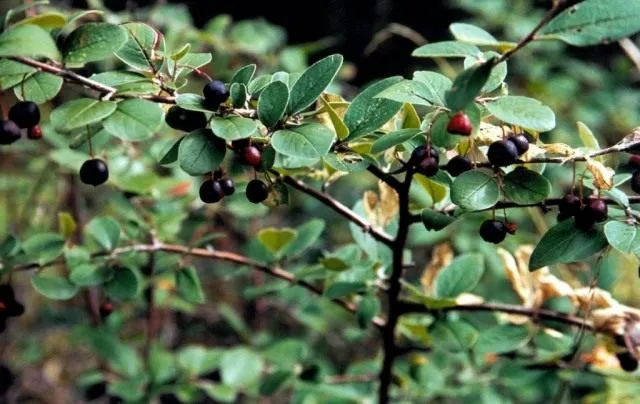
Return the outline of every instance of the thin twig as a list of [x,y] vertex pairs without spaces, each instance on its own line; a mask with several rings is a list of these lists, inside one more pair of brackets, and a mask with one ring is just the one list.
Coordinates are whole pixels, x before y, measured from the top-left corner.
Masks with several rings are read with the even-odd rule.
[[632,40],[628,38],[624,38],[618,41],[619,46],[621,47],[629,59],[635,64],[636,70],[640,71],[640,50],[636,44]]

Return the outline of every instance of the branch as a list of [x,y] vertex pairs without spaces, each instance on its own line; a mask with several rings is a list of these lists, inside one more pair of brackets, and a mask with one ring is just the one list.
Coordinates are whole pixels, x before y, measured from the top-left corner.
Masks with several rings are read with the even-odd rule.
[[[323,295],[323,290],[312,284],[304,280],[296,279],[295,275],[279,267],[271,267],[263,265],[244,256],[232,252],[211,250],[199,248],[191,248],[187,246],[171,244],[158,243],[152,244],[142,244],[119,248],[113,250],[109,252],[99,252],[92,255],[92,259],[102,257],[112,258],[121,255],[132,253],[144,253],[163,252],[179,254],[209,259],[224,261],[247,266],[272,276],[302,287],[317,295]],[[64,259],[59,259],[43,265],[35,264],[26,264],[14,266],[10,271],[23,271],[39,269],[51,266],[65,264]],[[357,311],[357,306],[350,302],[336,298],[331,300],[347,311],[354,313]],[[384,326],[385,321],[379,317],[375,317],[372,322],[376,327],[380,328]]]
[[402,183],[391,174],[385,172],[376,166],[370,165],[366,168],[369,172],[382,181],[388,184],[388,185],[396,190],[401,189]]
[[302,192],[316,199],[361,228],[362,228],[365,233],[369,233],[376,240],[388,246],[392,246],[394,242],[392,238],[382,230],[375,228],[371,224],[341,203],[325,193],[320,192],[310,187],[301,181],[300,181],[289,176],[283,176],[282,178],[285,183]]

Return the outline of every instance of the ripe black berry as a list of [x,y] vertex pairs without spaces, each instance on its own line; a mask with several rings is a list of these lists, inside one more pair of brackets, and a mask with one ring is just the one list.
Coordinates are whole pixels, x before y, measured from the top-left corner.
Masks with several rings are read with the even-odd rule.
[[103,160],[99,159],[91,159],[84,162],[80,170],[80,178],[82,182],[89,185],[98,186],[103,184],[108,181],[109,176],[109,172],[107,164]]
[[166,123],[173,129],[189,132],[196,131],[194,130],[205,128],[207,124],[207,120],[206,116],[203,112],[186,110],[178,106],[172,106],[167,113],[165,119]]
[[18,317],[24,314],[25,309],[24,306],[15,299],[15,295],[12,287],[8,284],[0,285],[0,334],[6,329],[6,324],[7,320],[11,317]]
[[590,215],[596,222],[601,222],[606,220],[608,216],[608,207],[604,200],[597,198],[593,199],[590,199],[584,209],[586,213]]
[[234,194],[235,190],[235,186],[232,180],[227,178],[228,179],[223,179],[219,180],[219,183],[222,190],[225,196],[229,196]]
[[208,108],[214,109],[218,109],[220,105],[224,102],[229,98],[229,94],[226,89],[224,83],[220,81],[215,80],[210,82],[203,88],[203,94]]
[[254,167],[258,167],[262,160],[261,152],[257,147],[253,146],[248,146],[243,149],[241,153],[242,153],[241,157],[243,162],[247,165]]
[[28,129],[27,134],[28,139],[34,140],[38,140],[42,138],[43,137],[43,133],[40,127],[41,126],[35,126],[33,127]]
[[465,136],[470,136],[473,130],[471,121],[467,115],[463,112],[458,112],[451,118],[447,126],[447,132],[454,134]]
[[457,155],[452,158],[448,162],[445,169],[454,177],[456,177],[463,173],[472,169],[473,167],[472,162],[468,158],[458,155]]
[[216,180],[205,180],[201,185],[199,192],[200,199],[205,203],[216,203],[223,199],[224,195],[225,195],[221,186],[220,182]]
[[40,120],[40,111],[37,105],[30,101],[23,101],[17,103],[10,109],[9,114],[9,119],[13,121],[21,128],[26,129],[31,128],[39,124]]
[[517,150],[518,155],[521,155],[527,152],[529,148],[529,142],[527,138],[524,134],[520,134],[515,136],[514,136],[507,139],[507,141],[513,143]]
[[426,157],[416,166],[416,172],[417,172],[428,177],[434,176],[438,171],[439,167],[438,166],[438,161],[433,157]]
[[579,211],[581,206],[580,199],[579,197],[571,193],[564,196],[560,202],[558,206],[559,206],[559,212],[565,217],[572,217],[576,215]]
[[557,221],[560,222],[564,221],[571,218],[574,215],[570,215],[560,212],[557,216]]
[[267,199],[269,192],[268,186],[263,182],[259,180],[255,179],[250,181],[247,185],[246,192],[246,196],[248,200],[254,203],[260,203]]
[[577,228],[584,230],[588,230],[592,228],[596,222],[596,221],[592,214],[584,207],[577,212],[575,216],[575,224]]
[[436,162],[439,163],[439,155],[437,150],[432,146],[419,146],[414,149],[410,158],[409,163],[410,164],[415,167],[419,166],[424,159],[428,157],[435,158]]
[[640,194],[640,170],[637,170],[633,172],[631,179],[631,187],[633,191],[633,192],[638,193]]
[[85,389],[84,394],[86,400],[89,401],[97,400],[99,398],[103,396],[107,393],[107,385],[104,381],[87,386]]
[[0,123],[0,145],[7,145],[11,144],[20,139],[21,136],[20,129],[13,121],[9,120],[2,120]]
[[638,368],[638,361],[627,351],[620,353],[616,354],[620,364],[620,366],[624,371],[629,372],[635,372]]
[[497,244],[501,242],[506,238],[507,230],[504,223],[502,221],[494,220],[486,220],[481,226],[479,231],[480,235],[484,241],[492,243]]
[[490,144],[488,151],[487,156],[489,160],[494,166],[501,167],[507,166],[513,164],[517,159],[518,155],[518,151],[516,147],[512,142],[506,141],[498,141]]

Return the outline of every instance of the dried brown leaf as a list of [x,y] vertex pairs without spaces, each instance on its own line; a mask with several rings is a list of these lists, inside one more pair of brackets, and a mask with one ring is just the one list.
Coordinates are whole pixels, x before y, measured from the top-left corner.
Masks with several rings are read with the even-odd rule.
[[447,242],[442,244],[436,245],[433,251],[431,259],[427,266],[423,270],[420,281],[424,292],[428,295],[430,294],[433,286],[433,282],[440,270],[450,264],[454,257],[454,254],[451,245]]
[[601,190],[609,190],[613,188],[615,171],[611,168],[606,166],[600,162],[588,157],[586,157],[587,168],[593,176],[593,182],[596,187]]

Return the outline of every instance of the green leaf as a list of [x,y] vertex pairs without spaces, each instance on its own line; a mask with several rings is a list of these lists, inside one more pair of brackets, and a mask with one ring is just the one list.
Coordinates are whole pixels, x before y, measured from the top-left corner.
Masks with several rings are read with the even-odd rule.
[[102,266],[103,267],[96,267],[95,265],[87,264],[82,264],[73,267],[70,272],[69,280],[76,285],[81,287],[88,286],[100,285],[110,280],[113,276],[113,272],[111,268]]
[[256,383],[260,378],[264,364],[262,358],[257,354],[246,348],[237,348],[226,351],[221,358],[220,368],[223,384],[234,387],[247,387]]
[[242,108],[245,104],[247,100],[247,89],[246,85],[237,83],[233,83],[230,87],[230,97],[232,104],[233,108]]
[[248,138],[258,133],[258,127],[256,121],[252,119],[234,116],[229,116],[227,117],[215,117],[212,119],[210,124],[211,128],[217,137],[221,138],[227,141],[231,141]]
[[340,141],[347,139],[349,135],[349,129],[344,122],[342,118],[328,101],[322,96],[320,99],[331,121],[338,138]]
[[88,330],[83,333],[83,337],[88,339],[89,343],[95,352],[112,367],[114,371],[126,376],[133,377],[141,374],[142,363],[136,351],[133,347],[124,344],[111,334],[102,329]]
[[540,132],[551,131],[555,126],[555,114],[551,109],[537,100],[531,98],[520,96],[504,96],[486,104],[487,111],[503,122],[512,124],[527,129]]
[[101,217],[96,217],[87,224],[85,228],[86,233],[99,243],[98,244],[106,250],[113,250],[119,242],[121,230],[120,226],[116,220],[108,216]]
[[260,120],[265,126],[269,128],[274,126],[281,120],[285,113],[289,99],[289,90],[286,84],[279,81],[274,81],[262,90],[258,102],[258,116]]
[[194,267],[182,268],[176,272],[176,284],[177,290],[181,297],[187,301],[194,304],[203,304],[206,302],[206,298],[201,286],[198,273]]
[[289,100],[288,111],[289,114],[295,114],[300,112],[312,105],[331,83],[342,66],[343,58],[341,55],[331,55],[315,63],[304,72],[292,87]]
[[365,329],[370,326],[372,319],[377,315],[380,310],[380,304],[378,299],[375,296],[367,295],[362,298],[358,306],[356,313],[356,317],[358,324],[361,329]]
[[337,257],[332,256],[328,256],[320,260],[320,262],[327,270],[339,272],[344,271],[350,268],[350,265],[341,259]]
[[251,64],[241,68],[235,73],[231,79],[230,83],[237,83],[241,84],[248,85],[255,73],[257,68],[256,64]]
[[324,157],[328,153],[335,138],[335,134],[327,127],[318,123],[310,123],[296,127],[280,130],[274,133],[272,140],[272,147],[279,153],[292,157],[311,159]]
[[420,174],[416,174],[415,178],[417,183],[429,194],[434,203],[440,202],[446,198],[448,194],[448,188],[444,185],[425,176]]
[[[38,26],[46,30],[52,30],[61,28],[65,25],[66,21],[65,15],[55,12],[49,13],[44,13],[32,16],[16,22],[11,25],[13,26],[27,24],[34,25]],[[41,1],[41,3],[48,3],[48,1]],[[15,9],[11,10],[15,12]]]
[[78,291],[78,287],[66,279],[61,277],[48,275],[39,272],[34,274],[31,278],[31,283],[34,289],[41,294],[51,300],[68,300],[74,297]]
[[520,205],[536,204],[543,201],[550,195],[552,190],[551,183],[544,177],[535,171],[529,170],[523,167],[518,167],[504,177],[503,190],[506,198]]
[[132,22],[121,25],[126,31],[128,38],[126,42],[115,54],[119,59],[130,67],[136,70],[155,73],[160,70],[164,62],[164,55],[166,51],[166,46],[164,36],[149,25],[138,22]]
[[15,86],[38,72],[37,69],[9,59],[0,59],[0,89],[5,90]]
[[47,31],[35,25],[27,25],[15,26],[0,34],[0,57],[22,56],[31,57],[42,57],[51,59],[56,61],[60,60],[60,54],[53,39]]
[[565,10],[544,27],[538,35],[538,39],[559,39],[572,45],[579,46],[586,46],[604,43],[610,43],[640,31],[640,3],[626,0],[586,0]]
[[47,73],[39,72],[28,77],[22,85],[14,87],[14,92],[20,100],[28,100],[38,104],[43,104],[52,99],[60,92],[64,80],[60,77]]
[[371,153],[379,153],[386,150],[410,140],[423,132],[419,129],[403,129],[396,131],[385,134],[378,138],[373,144],[371,148]]
[[476,351],[481,354],[496,353],[507,353],[518,349],[524,346],[529,341],[529,333],[526,327],[510,325],[498,325],[483,331],[478,338],[476,345]]
[[440,58],[440,57],[451,58],[473,56],[480,54],[481,52],[475,45],[454,41],[443,41],[441,42],[432,43],[424,45],[417,49],[411,55],[415,57]]
[[168,165],[178,161],[179,150],[180,144],[184,138],[184,136],[179,138],[171,139],[165,144],[160,155],[159,164],[164,165]]
[[585,123],[578,121],[577,123],[578,133],[581,140],[584,145],[588,148],[592,150],[600,150],[599,142],[589,127]]
[[[176,75],[176,80],[185,76],[194,71],[194,68],[200,68],[208,64],[212,61],[212,57],[211,53],[189,53],[181,59],[175,63]],[[173,66],[170,63],[169,66]]]
[[184,137],[179,147],[178,158],[180,166],[184,171],[193,176],[202,175],[212,171],[218,168],[224,159],[226,151],[226,143],[221,139],[215,136],[211,130],[203,129],[191,133]]
[[446,322],[440,321],[429,331],[435,345],[447,351],[456,353],[461,352],[466,352],[474,346],[478,339],[479,335],[476,329],[471,325],[464,321],[448,321]]
[[454,222],[455,222],[456,218],[439,212],[431,209],[422,209],[422,221],[425,226],[426,230],[433,230],[438,231],[443,229]]
[[53,260],[62,254],[66,240],[60,235],[56,233],[42,233],[33,236],[23,242],[22,247],[25,253],[32,262],[36,260],[41,266]]
[[349,129],[349,135],[347,140],[352,140],[365,135],[378,129],[398,113],[402,107],[402,103],[382,98],[377,98],[378,94],[395,84],[401,82],[402,78],[398,77],[392,77],[377,82],[360,93],[353,101],[349,107],[344,117],[344,122]]
[[223,384],[205,383],[199,383],[198,387],[202,389],[207,396],[212,399],[216,402],[228,403],[232,403],[236,402],[237,396],[237,391],[233,387],[227,386]]
[[284,248],[296,238],[297,233],[295,230],[288,228],[279,228],[269,228],[263,229],[257,234],[258,241],[268,249],[274,256],[278,256]]
[[204,97],[196,94],[191,94],[188,93],[184,94],[179,94],[176,98],[176,104],[182,108],[188,110],[203,112],[207,113],[211,113],[211,111],[206,105]]
[[167,384],[177,376],[177,370],[176,361],[174,355],[169,351],[165,349],[158,343],[153,343],[149,352],[149,372],[155,384]]
[[636,225],[617,221],[610,221],[605,225],[604,230],[608,242],[616,249],[624,253],[640,256],[640,233]]
[[452,83],[450,79],[443,75],[438,73],[427,71],[418,71],[414,73],[413,80],[405,80],[393,85],[376,96],[400,102],[427,106],[434,105],[445,106],[445,97],[446,91],[450,89]]
[[474,25],[465,23],[454,23],[449,26],[450,31],[458,41],[469,43],[480,46],[495,45],[499,44],[498,40],[486,31]]
[[465,109],[468,105],[472,103],[486,84],[493,69],[493,61],[491,60],[464,70],[461,74],[459,74],[453,83],[451,89],[446,92],[446,104],[452,111],[459,111]]
[[463,293],[469,292],[475,288],[479,282],[484,272],[484,260],[482,255],[478,254],[465,254],[455,258],[450,264],[439,272],[435,280],[435,284],[434,288],[436,297],[441,298],[454,298]]
[[135,271],[127,267],[118,266],[113,268],[114,272],[113,277],[109,282],[105,284],[105,291],[109,297],[117,301],[130,300],[137,296],[140,288],[140,279]]
[[596,228],[587,230],[583,230],[575,226],[574,220],[566,220],[559,223],[547,231],[535,248],[530,260],[529,267],[532,271],[549,265],[581,261],[589,257],[603,249],[608,245],[607,240],[603,232]]
[[293,256],[291,255],[299,256],[303,254],[305,250],[313,245],[318,239],[322,233],[325,227],[325,221],[318,219],[313,219],[295,229],[297,233],[295,239],[283,246],[281,253],[282,256]]
[[65,39],[63,48],[64,64],[68,67],[81,67],[90,62],[105,60],[123,47],[128,40],[128,35],[126,30],[120,26],[106,23],[85,23],[77,28]]
[[263,396],[270,396],[274,394],[284,386],[284,385],[293,375],[291,371],[280,370],[272,373],[265,377],[261,384],[259,389],[259,393]]
[[329,299],[334,299],[343,297],[355,294],[362,291],[366,289],[366,284],[363,282],[345,282],[339,281],[331,284],[324,292],[324,296]]
[[[489,93],[499,88],[503,83],[507,75],[507,62],[501,62],[492,68],[491,72],[487,81],[481,90],[481,93]],[[467,69],[485,62],[492,58],[496,58],[500,56],[497,52],[489,51],[482,54],[476,57],[469,57],[464,59],[464,68]]]
[[69,132],[75,129],[83,128],[91,124],[99,122],[105,119],[115,112],[118,106],[117,102],[101,101],[85,98],[81,98],[66,103],[59,107],[53,111],[50,118],[53,125],[56,130],[62,132]]
[[220,351],[213,349],[208,349],[202,346],[197,346],[186,346],[179,351],[177,355],[178,362],[188,375],[195,376],[202,375],[212,371],[220,365]]
[[163,112],[159,105],[150,101],[139,99],[132,99],[123,101],[118,103],[116,111],[103,122],[104,129],[114,136],[129,141],[141,141],[149,138],[161,128],[164,116]]
[[500,191],[498,183],[494,176],[485,171],[477,170],[472,170],[464,173],[457,177],[454,181],[451,188],[451,198],[453,203],[466,210],[482,210],[487,209],[495,205],[498,201],[500,197]]

